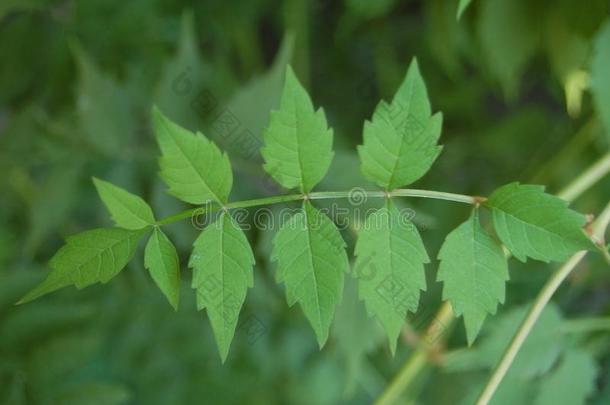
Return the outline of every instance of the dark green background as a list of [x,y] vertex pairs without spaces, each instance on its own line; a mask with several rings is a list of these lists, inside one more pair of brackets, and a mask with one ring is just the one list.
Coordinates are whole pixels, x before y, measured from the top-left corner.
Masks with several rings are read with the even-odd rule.
[[[196,231],[187,221],[167,228],[181,255],[183,282],[180,310],[175,314],[142,266],[142,253],[111,283],[78,291],[70,287],[24,306],[12,305],[48,271],[45,264],[69,234],[112,224],[91,183],[92,175],[107,180],[146,198],[159,218],[187,208],[167,194],[157,174],[158,151],[150,130],[150,107],[156,103],[171,119],[191,129],[199,129],[229,152],[235,177],[232,201],[282,193],[264,174],[258,148],[270,109],[277,105],[285,63],[290,62],[317,106],[322,106],[335,133],[336,159],[320,190],[347,190],[355,186],[372,187],[360,177],[355,147],[361,142],[362,125],[382,97],[389,101],[413,57],[417,57],[434,110],[444,113],[443,152],[431,171],[413,187],[487,196],[495,187],[516,180],[547,185],[555,193],[608,150],[609,140],[587,90],[582,95],[580,107],[567,112],[563,85],[572,72],[589,71],[594,39],[608,17],[608,1],[475,0],[459,22],[455,19],[457,0],[409,1],[236,1],[2,0],[0,10],[0,404],[336,404],[368,404],[379,395],[413,349],[402,340],[393,359],[378,325],[366,317],[350,278],[327,346],[319,352],[313,333],[298,307],[289,309],[269,258],[271,232],[253,230],[247,234],[256,251],[255,285],[248,296],[227,364],[221,365],[205,313],[196,313],[187,260]],[[597,332],[572,335],[560,346],[548,366],[517,382],[507,381],[498,403],[531,403],[533,390],[565,352],[584,349],[596,362],[592,401],[610,403],[610,334]],[[587,258],[557,296],[558,311],[566,318],[609,315],[610,273],[600,255]],[[467,403],[478,392],[489,368],[476,362],[453,371],[439,360],[416,378],[408,396],[424,404]],[[466,218],[469,208],[450,202],[409,200],[431,257],[435,257],[446,234]],[[512,262],[504,314],[532,299],[556,265]],[[429,287],[411,324],[420,331],[440,304],[440,284],[434,283],[437,261],[427,267]],[[584,213],[597,213],[609,198],[610,179],[605,179],[577,200],[574,207]],[[447,332],[448,352],[466,346],[461,319],[456,328]],[[493,337],[494,324],[475,346]],[[352,252],[354,235],[348,231],[344,235]]]

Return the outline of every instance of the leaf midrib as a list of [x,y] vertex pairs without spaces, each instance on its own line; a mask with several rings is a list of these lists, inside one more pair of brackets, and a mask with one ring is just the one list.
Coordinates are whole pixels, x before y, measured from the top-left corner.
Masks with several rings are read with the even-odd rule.
[[306,232],[307,246],[309,253],[308,257],[310,266],[312,270],[313,284],[315,294],[315,301],[316,311],[318,316],[317,318],[319,330],[321,332],[323,331],[322,320],[319,295],[318,284],[316,273],[316,269],[314,265],[313,258],[313,250],[311,242],[311,230],[309,224],[309,215],[308,210],[306,206],[304,206]]
[[[401,133],[396,126],[390,116],[389,122],[393,128],[400,137],[400,146],[398,149],[398,153],[394,155],[395,157],[393,166],[388,183],[388,188],[394,188],[392,186],[397,169],[400,159],[400,155],[404,147],[406,135],[406,129]],[[407,94],[408,100],[408,108],[405,109],[406,114],[407,118],[411,110],[413,94],[413,88],[414,84],[410,83]],[[392,104],[397,100],[393,99]]]

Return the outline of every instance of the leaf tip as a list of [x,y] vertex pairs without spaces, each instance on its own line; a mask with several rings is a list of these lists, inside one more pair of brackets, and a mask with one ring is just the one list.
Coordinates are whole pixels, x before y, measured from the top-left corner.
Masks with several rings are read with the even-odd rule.
[[291,64],[287,64],[286,66],[285,77],[285,81],[292,80],[297,80],[296,75],[293,68],[292,68]]
[[174,298],[176,299],[170,299],[169,302],[175,312],[178,312],[179,308],[179,297]]
[[329,333],[328,328],[325,328],[321,325],[316,326],[318,327],[314,327],[314,331],[316,336],[317,343],[320,350],[326,345],[328,339]]
[[485,315],[479,316],[468,316],[467,314],[463,314],[463,317],[466,331],[467,343],[469,348],[473,345],[479,334],[485,319]]
[[219,353],[221,361],[221,363],[223,366],[226,362],[228,355],[228,351],[229,353],[228,346],[225,350],[225,348],[220,348],[219,346]]
[[37,291],[37,289],[38,291],[40,284],[32,289],[28,292],[13,305],[17,306],[22,305],[30,302],[40,297],[46,293],[41,293]]
[[151,108],[151,113],[153,116],[162,115],[162,114],[157,104],[153,104]]
[[397,341],[398,337],[394,338],[388,336],[389,340],[389,346],[392,358],[393,357],[395,357],[397,345]]
[[408,69],[408,74],[415,74],[419,75],[420,72],[419,65],[416,55],[412,59]]

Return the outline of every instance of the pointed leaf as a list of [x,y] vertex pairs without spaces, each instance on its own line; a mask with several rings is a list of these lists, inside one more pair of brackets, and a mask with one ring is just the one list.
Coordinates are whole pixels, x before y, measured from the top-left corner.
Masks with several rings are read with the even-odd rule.
[[457,19],[459,20],[463,14],[470,4],[472,0],[459,0],[458,8],[457,13]]
[[[332,329],[333,340],[336,345],[336,351],[345,364],[344,370],[345,376],[345,395],[351,395],[360,387],[360,382],[370,366],[367,358],[368,354],[375,351],[385,338],[385,334],[377,321],[368,316],[364,303],[358,299],[357,280],[347,278],[344,291],[344,297],[337,309]],[[358,333],[353,332],[358,329]]]
[[486,65],[490,74],[499,82],[503,89],[505,96],[509,99],[514,99],[518,92],[522,76],[530,60],[534,55],[540,43],[542,26],[536,18],[528,4],[524,2],[499,0],[488,0],[480,2],[477,31],[483,59],[482,64]]
[[132,99],[125,88],[112,77],[103,72],[88,56],[80,46],[72,44],[78,75],[76,111],[78,115],[80,130],[85,141],[91,145],[97,150],[106,155],[115,157],[119,154],[123,153],[135,134],[137,125],[136,115],[133,111]]
[[345,248],[345,243],[334,223],[324,214],[312,206],[309,202],[304,202],[302,211],[294,215],[283,225],[273,240],[272,260],[278,261],[277,281],[285,284],[288,304],[291,306],[299,302],[307,318],[315,331],[320,348],[325,344],[336,307],[341,300],[345,273],[349,266]]
[[504,303],[505,295],[505,284],[509,277],[508,272],[507,260],[500,244],[482,228],[479,222],[479,213],[476,209],[469,219],[454,230],[448,235],[439,253],[440,265],[437,280],[443,282],[443,300],[449,300],[456,315],[463,315],[469,344],[473,343],[480,330],[487,315],[496,313],[498,303]]
[[232,173],[230,163],[227,155],[219,150],[216,145],[200,133],[195,134],[179,126],[168,119],[155,107],[153,111],[153,117],[155,133],[163,155],[160,160],[161,176],[169,188],[169,193],[184,201],[193,204],[202,204],[210,201],[214,201],[222,204],[227,201],[232,185]]
[[597,112],[603,124],[606,133],[610,138],[610,76],[608,73],[610,70],[610,21],[607,21],[600,29],[595,39],[594,46],[594,53],[591,65],[591,82],[590,84]]
[[315,110],[309,96],[296,77],[292,69],[288,66],[279,110],[271,112],[269,127],[263,133],[265,145],[261,152],[265,161],[265,170],[280,184],[289,189],[298,188],[303,192],[309,192],[326,175],[334,154],[332,150],[333,134],[327,123],[322,109]]
[[270,68],[241,87],[233,94],[227,105],[227,110],[234,115],[244,129],[238,141],[230,137],[217,136],[222,134],[209,133],[225,150],[237,153],[245,159],[259,159],[260,147],[263,143],[263,131],[268,125],[270,116],[269,112],[279,107],[284,81],[286,66],[292,57],[294,45],[294,34],[286,34]]
[[210,320],[222,361],[225,362],[235,331],[239,314],[247,293],[247,289],[253,286],[253,275],[252,268],[255,262],[251,248],[245,235],[235,220],[228,213],[223,212],[217,220],[206,228],[195,241],[193,253],[190,259],[189,265],[194,271],[192,285],[197,291],[197,306],[199,310],[206,309]]
[[100,197],[110,213],[117,226],[127,229],[135,230],[144,228],[155,223],[153,212],[149,205],[140,197],[110,183],[93,177],[93,181]]
[[150,272],[153,279],[159,288],[167,298],[174,309],[178,310],[180,286],[180,270],[178,254],[175,247],[166,235],[156,226],[146,246],[144,260],[145,266]]
[[157,107],[173,119],[188,128],[200,128],[205,114],[209,112],[208,107],[213,104],[203,104],[204,96],[203,88],[208,88],[211,76],[211,69],[202,59],[197,36],[197,29],[193,12],[189,10],[183,12],[180,24],[179,36],[176,53],[166,60],[161,68],[159,80],[156,85],[155,98]]
[[117,228],[110,229],[94,229],[67,238],[66,244],[54,255],[49,264],[51,271],[45,280],[22,298],[20,303],[29,302],[41,296],[69,285],[75,285],[78,290],[98,282],[105,283],[118,274],[128,263],[132,258],[135,252],[138,240],[145,233],[146,229],[134,231]]
[[362,165],[361,170],[366,177],[385,189],[390,190],[413,183],[424,175],[430,168],[443,148],[436,144],[441,133],[442,116],[439,112],[431,117],[431,109],[425,84],[420,74],[417,62],[414,58],[403,82],[397,92],[391,104],[381,101],[374,112],[372,120],[364,123],[364,142],[358,149]]
[[426,290],[424,264],[430,261],[416,226],[389,200],[385,207],[368,216],[359,234],[355,250],[357,258],[354,275],[358,278],[359,296],[365,303],[368,312],[378,318],[386,331],[392,352],[395,352],[398,336],[406,321],[407,311],[415,312],[419,304],[420,290]]
[[495,229],[502,242],[518,260],[524,262],[527,257],[547,262],[551,260],[564,261],[576,251],[591,248],[591,243],[581,228],[587,220],[583,215],[568,208],[568,203],[557,197],[544,193],[544,187],[535,185],[522,185],[516,182],[501,187],[493,192],[486,204],[492,209],[493,219]]

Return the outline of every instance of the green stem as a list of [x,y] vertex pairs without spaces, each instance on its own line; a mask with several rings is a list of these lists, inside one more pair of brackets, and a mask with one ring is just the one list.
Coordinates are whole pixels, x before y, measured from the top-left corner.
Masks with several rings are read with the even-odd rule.
[[450,201],[476,205],[486,200],[485,197],[463,195],[459,194],[426,190],[406,189],[398,189],[390,192],[390,196],[403,197],[413,197],[434,199]]
[[383,396],[379,398],[374,405],[391,405],[399,402],[400,397],[410,383],[419,373],[422,368],[426,365],[428,358],[428,353],[424,351],[417,351],[410,356],[408,361],[396,376],[391,385],[384,392]]
[[[478,405],[487,405],[502,381],[508,371],[520,349],[536,323],[545,307],[559,287],[587,253],[587,251],[580,251],[575,254],[562,266],[553,274],[539,293],[523,322],[516,333],[479,397],[476,403]],[[602,241],[606,229],[610,220],[610,201],[593,225],[594,232],[594,236]]]
[[362,203],[361,198],[413,197],[434,199],[458,202],[468,204],[477,204],[486,199],[484,197],[480,197],[451,193],[427,190],[411,189],[399,189],[388,192],[382,191],[367,191],[359,189],[354,189],[349,191],[325,192],[314,192],[307,194],[294,194],[275,196],[234,202],[228,203],[223,206],[213,203],[206,206],[189,209],[158,221],[157,225],[163,225],[190,218],[194,215],[201,213],[209,213],[217,211],[221,209],[228,209],[247,208],[308,199],[312,200],[329,199],[339,199],[343,198],[354,199],[358,199],[358,203]]
[[584,172],[574,181],[569,185],[560,191],[557,196],[567,201],[571,201],[588,189],[610,172],[610,153],[607,153]]
[[413,380],[426,365],[429,355],[437,347],[441,345],[448,328],[451,326],[455,319],[450,303],[445,301],[429,326],[425,336],[432,336],[437,335],[433,345],[420,344],[395,377],[375,403],[375,405],[390,405],[398,403],[402,394]]

